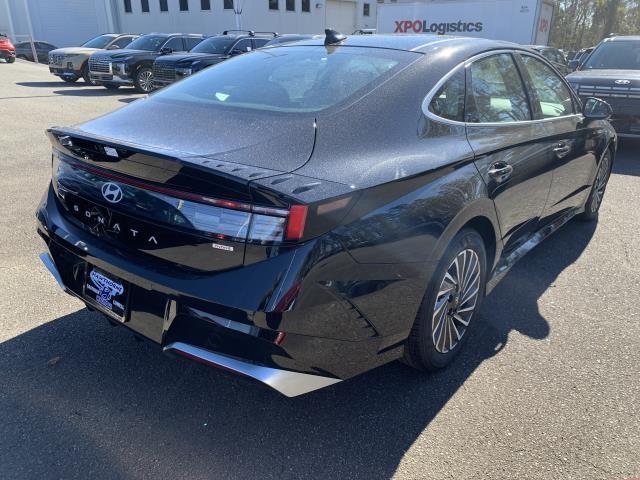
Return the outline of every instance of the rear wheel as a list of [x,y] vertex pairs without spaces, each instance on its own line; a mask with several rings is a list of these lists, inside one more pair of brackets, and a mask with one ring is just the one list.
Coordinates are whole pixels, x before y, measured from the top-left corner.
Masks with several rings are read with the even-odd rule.
[[134,82],[134,86],[136,91],[142,93],[150,93],[153,89],[153,73],[151,69],[147,67],[143,67],[138,70]]
[[9,57],[6,59],[7,63],[14,63],[15,61],[15,57]]
[[455,357],[461,349],[468,336],[484,297],[486,269],[486,253],[483,240],[475,230],[467,228],[460,231],[453,239],[447,248],[434,273],[429,284],[405,347],[404,362],[417,369],[433,371],[447,366]]
[[585,211],[577,217],[584,221],[593,221],[598,219],[599,211],[610,175],[612,166],[612,157],[611,150],[607,149],[602,158],[598,167],[598,170],[589,196],[585,204]]

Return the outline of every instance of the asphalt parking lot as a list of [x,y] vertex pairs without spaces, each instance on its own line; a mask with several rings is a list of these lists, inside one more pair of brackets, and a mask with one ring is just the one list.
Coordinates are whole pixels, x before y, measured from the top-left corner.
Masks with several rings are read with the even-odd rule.
[[163,356],[157,345],[137,342],[125,328],[112,328],[100,315],[88,312],[80,302],[62,293],[36,256],[45,249],[35,230],[34,210],[50,178],[50,145],[43,132],[49,126],[74,124],[121,107],[139,97],[127,89],[115,92],[60,82],[42,66],[20,62],[0,65],[0,283],[0,479],[56,478],[364,478],[433,479],[450,478],[622,479],[640,476],[640,255],[640,141],[622,143],[597,225],[572,222],[521,261],[486,301],[473,338],[450,369],[434,375],[421,375],[396,362],[336,386],[291,399],[193,363]]

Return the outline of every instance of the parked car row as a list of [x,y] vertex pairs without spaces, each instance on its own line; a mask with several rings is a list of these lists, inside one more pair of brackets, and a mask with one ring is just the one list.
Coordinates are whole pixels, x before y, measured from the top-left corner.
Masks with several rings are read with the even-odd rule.
[[79,47],[62,48],[49,52],[48,59],[51,73],[68,82],[74,82],[81,78],[90,85],[101,85],[109,89],[116,89],[122,86],[133,86],[137,92],[147,93],[172,83],[184,77],[227,59],[268,45],[296,41],[314,37],[310,35],[279,35],[274,32],[258,32],[239,30],[228,30],[219,35],[208,37],[201,34],[162,33],[136,34],[106,34],[98,36]]

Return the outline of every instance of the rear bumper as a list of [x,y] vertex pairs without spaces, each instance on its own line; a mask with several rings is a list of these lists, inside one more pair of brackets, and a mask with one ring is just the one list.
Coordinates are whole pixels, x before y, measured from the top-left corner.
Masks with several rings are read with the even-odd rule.
[[[423,278],[401,283],[399,271],[392,266],[359,266],[344,252],[332,256],[340,265],[335,270],[332,261],[324,257],[321,272],[309,265],[310,258],[318,259],[313,244],[243,267],[209,274],[191,273],[116,249],[66,219],[50,186],[37,212],[38,232],[47,244],[49,251],[40,257],[62,289],[81,300],[93,309],[97,308],[83,295],[88,267],[94,266],[126,282],[130,285],[128,308],[122,325],[162,346],[165,352],[173,353],[253,379],[289,396],[298,395],[333,384],[400,357],[422,293],[419,288],[415,293],[417,302],[411,303],[410,296],[393,308],[395,319],[382,312],[383,297],[394,297],[394,292],[380,290],[380,277],[387,276],[393,278],[392,288],[400,288],[406,297],[412,285],[423,285]],[[358,298],[344,298],[332,287],[344,289],[353,283],[352,277],[377,279],[370,284],[377,289],[364,296],[362,291],[355,292]],[[381,328],[367,318],[365,301],[370,301],[389,325]],[[338,275],[349,275],[344,282],[325,281]],[[360,281],[357,286],[361,290],[367,288],[367,281]]]

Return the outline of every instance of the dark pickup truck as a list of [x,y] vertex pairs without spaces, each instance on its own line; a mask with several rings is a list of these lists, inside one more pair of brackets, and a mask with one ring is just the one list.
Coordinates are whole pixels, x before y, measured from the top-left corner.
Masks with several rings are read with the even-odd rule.
[[92,55],[89,60],[89,74],[91,81],[104,86],[109,89],[116,89],[122,86],[133,86],[138,92],[149,93],[154,89],[153,70],[153,63],[158,57],[176,52],[187,52],[200,43],[205,37],[199,34],[179,34],[151,33],[142,36],[130,43],[126,49],[98,52]]

